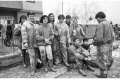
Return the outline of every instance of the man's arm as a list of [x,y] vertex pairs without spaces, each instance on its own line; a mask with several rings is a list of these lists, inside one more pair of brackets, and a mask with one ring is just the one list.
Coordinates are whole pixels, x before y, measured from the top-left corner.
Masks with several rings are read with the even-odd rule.
[[26,43],[28,43],[28,38],[27,27],[24,23],[21,27],[21,32],[23,44]]
[[70,34],[69,26],[67,26],[67,37],[68,43],[71,43]]
[[36,39],[40,41],[44,40],[44,38],[41,33],[42,29],[41,30],[41,26],[37,29],[36,30]]
[[71,35],[72,35],[73,29],[73,23],[71,23],[70,26],[69,30],[70,34]]
[[97,27],[94,40],[98,41],[102,41],[103,39],[103,24],[100,23]]
[[50,35],[49,40],[52,40],[54,37],[54,32],[51,24],[50,26]]
[[55,24],[54,27],[54,33],[57,37],[58,34],[58,31],[57,24]]
[[80,32],[83,37],[85,37],[85,34],[82,27],[80,26],[79,25],[80,29]]

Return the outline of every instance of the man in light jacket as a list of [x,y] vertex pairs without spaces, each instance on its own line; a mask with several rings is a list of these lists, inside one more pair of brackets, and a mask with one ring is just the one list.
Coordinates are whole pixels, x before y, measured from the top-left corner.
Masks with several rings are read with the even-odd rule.
[[29,12],[27,15],[27,19],[23,24],[21,28],[22,39],[22,43],[23,45],[28,51],[29,56],[30,60],[31,72],[31,76],[34,76],[35,72],[35,63],[36,65],[35,60],[35,49],[34,51],[35,43],[35,39],[36,31],[34,25],[31,21],[34,19],[29,17],[31,16],[29,16],[30,14]]
[[55,25],[56,32],[55,30],[55,35],[59,35],[60,37],[60,46],[63,56],[63,60],[65,65],[68,66],[69,66],[67,59],[68,59],[67,49],[66,45],[68,41],[69,44],[71,42],[70,38],[69,29],[68,25],[64,22],[65,17],[63,16],[65,15],[59,15],[58,18],[59,22]]

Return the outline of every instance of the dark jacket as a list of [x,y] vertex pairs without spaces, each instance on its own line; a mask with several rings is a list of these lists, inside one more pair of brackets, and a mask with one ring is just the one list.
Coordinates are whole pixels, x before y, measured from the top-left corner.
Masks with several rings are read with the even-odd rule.
[[108,21],[104,20],[104,21],[98,24],[96,31],[94,40],[99,41],[103,41],[105,43],[112,41],[111,42],[114,40],[114,36],[113,32],[114,34],[112,26]]

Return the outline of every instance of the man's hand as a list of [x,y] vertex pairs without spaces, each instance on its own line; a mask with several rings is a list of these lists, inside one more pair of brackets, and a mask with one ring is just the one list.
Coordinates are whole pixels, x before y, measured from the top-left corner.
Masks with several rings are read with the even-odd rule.
[[49,40],[51,39],[45,39],[45,42],[47,43],[51,42]]
[[89,56],[90,55],[88,51],[86,50],[82,53],[86,56]]
[[28,43],[24,43],[25,48],[28,48]]
[[56,37],[57,35],[58,37],[58,33],[54,33]]
[[90,57],[87,58],[85,58],[85,60],[90,61],[94,60]]
[[73,30],[73,36],[76,36],[76,30]]
[[71,41],[71,40],[72,39],[68,38],[68,42],[70,45]]

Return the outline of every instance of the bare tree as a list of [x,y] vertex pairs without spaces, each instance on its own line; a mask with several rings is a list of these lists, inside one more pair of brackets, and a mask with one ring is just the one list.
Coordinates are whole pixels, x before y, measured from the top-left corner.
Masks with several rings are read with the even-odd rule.
[[86,24],[90,21],[94,19],[94,17],[95,13],[99,10],[97,2],[93,1],[91,1],[89,2],[84,0],[82,3],[82,7],[83,6],[80,10],[79,8],[79,12],[77,13],[79,13],[79,17],[83,20],[84,20]]
[[54,12],[55,16],[58,16],[61,12],[61,6],[60,2],[57,2],[57,6],[55,8]]

